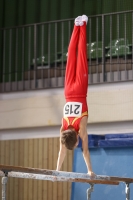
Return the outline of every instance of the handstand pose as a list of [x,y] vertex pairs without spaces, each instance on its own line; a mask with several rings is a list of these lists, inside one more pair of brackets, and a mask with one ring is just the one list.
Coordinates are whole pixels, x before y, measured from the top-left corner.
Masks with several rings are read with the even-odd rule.
[[88,19],[89,18],[85,15],[76,18],[74,27],[70,42],[68,49],[68,54],[66,70],[65,79],[65,95],[66,103],[63,111],[64,115],[62,121],[62,125],[60,131],[60,147],[57,164],[57,169],[55,170],[60,170],[66,154],[66,149],[72,150],[78,145],[79,135],[82,141],[83,155],[87,168],[89,176],[94,176],[95,174],[93,173],[90,159],[90,155],[88,149],[88,141],[87,128],[88,110],[86,98],[87,94],[88,82],[88,72],[87,55],[86,46],[87,42],[86,37],[86,27]]

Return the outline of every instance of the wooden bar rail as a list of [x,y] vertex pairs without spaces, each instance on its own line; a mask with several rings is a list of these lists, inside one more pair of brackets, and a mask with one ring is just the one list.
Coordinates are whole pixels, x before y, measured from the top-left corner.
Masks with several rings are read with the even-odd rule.
[[0,165],[0,176],[4,177],[3,178],[2,182],[3,188],[4,188],[2,193],[4,197],[2,197],[2,200],[6,200],[6,185],[8,177],[25,178],[30,179],[47,180],[55,182],[53,181],[59,181],[76,182],[89,183],[91,186],[91,188],[87,190],[88,194],[88,199],[90,199],[91,194],[94,184],[104,184],[115,185],[119,185],[120,182],[124,182],[126,185],[126,200],[130,200],[130,193],[129,184],[132,183],[133,183],[133,178],[121,177],[108,176],[100,175],[96,175],[96,177],[91,177],[87,174],[70,172],[60,171],[44,169],[29,168],[27,167],[16,166]]
[[81,182],[79,180],[81,179],[85,181],[85,180],[89,182],[87,183],[95,183],[108,184],[112,182],[116,183],[117,186],[119,183],[120,182],[133,183],[133,178],[121,177],[110,176],[98,175],[94,178],[92,180],[88,174],[78,173],[70,172],[60,171],[44,169],[31,168],[18,166],[16,167],[17,166],[0,165],[0,170],[4,172],[17,172],[28,173],[44,175],[49,175],[53,176],[57,178],[58,177],[67,178],[67,182],[68,180],[68,178],[76,179],[77,180],[77,182]]

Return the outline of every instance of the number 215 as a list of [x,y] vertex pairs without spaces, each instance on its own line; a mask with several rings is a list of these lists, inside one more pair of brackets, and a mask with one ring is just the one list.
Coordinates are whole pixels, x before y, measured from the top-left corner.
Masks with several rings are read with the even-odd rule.
[[[75,106],[70,105],[66,105],[65,108],[65,114],[70,114],[71,116],[72,113],[77,114],[79,114],[78,107],[79,109],[80,105],[73,105]],[[74,107],[76,108],[73,108]]]

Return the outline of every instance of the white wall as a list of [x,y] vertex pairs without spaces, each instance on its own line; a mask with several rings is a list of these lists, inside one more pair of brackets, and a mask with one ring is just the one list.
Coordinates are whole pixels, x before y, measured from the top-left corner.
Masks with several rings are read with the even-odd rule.
[[[62,113],[62,109],[64,105],[65,101],[64,97],[63,88],[59,89],[55,89],[36,91],[32,91],[12,93],[0,94],[0,138],[2,139],[6,138],[15,137],[18,135],[23,139],[23,135],[30,137],[47,137],[48,135],[59,136],[59,132],[58,131],[61,124]],[[102,84],[89,86],[88,95],[87,99],[89,106],[88,131],[94,134],[102,134],[114,132],[133,132],[133,82],[120,82],[122,83],[106,84]]]

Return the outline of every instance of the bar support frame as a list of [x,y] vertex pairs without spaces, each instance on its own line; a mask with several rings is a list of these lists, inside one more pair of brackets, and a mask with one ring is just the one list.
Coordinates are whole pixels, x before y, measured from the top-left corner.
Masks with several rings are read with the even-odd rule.
[[6,190],[7,186],[8,178],[9,177],[5,176],[3,177],[2,178],[2,182],[1,180],[2,186],[2,200],[6,200]]
[[125,190],[126,196],[126,200],[130,200],[130,190],[129,183],[125,183],[125,187],[126,185]]
[[90,184],[90,188],[87,189],[87,200],[91,200],[91,194],[94,190],[94,184]]

